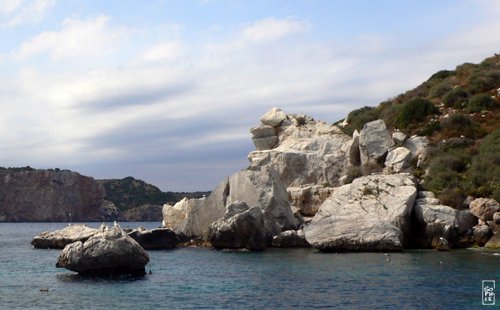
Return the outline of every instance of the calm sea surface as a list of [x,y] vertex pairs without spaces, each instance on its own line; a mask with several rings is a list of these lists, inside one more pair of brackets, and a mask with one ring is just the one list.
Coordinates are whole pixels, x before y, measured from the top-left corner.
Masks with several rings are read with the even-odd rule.
[[[500,303],[500,253],[480,250],[461,250],[449,252],[439,252],[424,250],[390,254],[390,261],[381,253],[323,254],[311,249],[273,249],[263,252],[225,252],[205,249],[185,248],[167,251],[149,251],[151,261],[147,269],[153,273],[141,278],[123,278],[113,279],[85,278],[64,269],[54,268],[60,250],[34,250],[30,244],[33,236],[43,231],[59,229],[67,225],[63,223],[0,223],[0,309],[20,308],[81,309],[177,309],[181,308],[208,309],[271,309],[294,308],[302,309],[319,308],[376,309],[477,309],[484,308],[481,304],[481,280],[496,280],[497,308]],[[154,228],[157,223],[129,223],[121,226]],[[92,223],[88,225],[97,228],[99,223]],[[40,288],[48,288],[49,292],[41,292]]]

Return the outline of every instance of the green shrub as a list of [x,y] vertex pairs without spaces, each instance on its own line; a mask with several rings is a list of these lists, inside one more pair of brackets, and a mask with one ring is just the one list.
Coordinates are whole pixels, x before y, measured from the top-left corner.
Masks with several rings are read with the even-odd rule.
[[380,117],[380,110],[372,107],[365,106],[365,107],[351,111],[348,115],[347,119],[349,124],[346,129],[346,133],[351,134],[356,130],[361,130],[364,124],[377,119]]
[[469,96],[468,92],[463,89],[459,87],[457,87],[448,92],[443,98],[443,102],[447,107],[460,108],[461,108],[466,105]]
[[464,64],[457,66],[455,72],[456,70],[456,76],[459,78],[464,78],[471,75],[476,69],[478,66],[474,64],[470,63],[464,63]]
[[499,104],[495,99],[491,98],[491,96],[483,93],[484,94],[479,94],[475,95],[469,100],[466,108],[467,112],[471,113],[480,112],[484,110],[492,110],[498,108]]
[[467,172],[467,177],[470,185],[469,192],[471,195],[485,197],[491,197],[500,201],[500,129],[498,129],[484,138],[479,148],[479,154],[475,156]]
[[425,127],[417,131],[416,134],[420,136],[429,136],[433,134],[434,132],[439,131],[443,128],[442,127],[440,123],[436,121],[437,122],[430,122],[425,125]]
[[363,175],[360,167],[356,166],[351,166],[350,168],[349,166],[346,177],[344,184],[350,184],[355,179],[362,176]]
[[446,79],[448,80],[444,80],[439,83],[435,85],[430,89],[429,96],[431,98],[441,98],[453,89],[453,84],[450,80]]
[[361,171],[363,175],[370,175],[375,173],[381,173],[383,169],[382,165],[376,162],[375,162],[370,161],[366,163],[361,167]]
[[481,129],[480,125],[467,115],[458,113],[453,115],[443,122],[443,127],[448,130],[451,135],[455,136],[459,136],[463,135],[467,138],[476,138],[480,137],[484,135],[484,131]]
[[427,100],[421,99],[413,99],[408,102],[404,103],[399,114],[397,118],[397,124],[402,128],[406,128],[411,123],[420,122],[424,121],[427,116],[430,115],[439,113],[439,111],[435,105],[431,102]]
[[472,94],[475,94],[492,90],[496,88],[500,85],[500,70],[485,71],[487,72],[482,71],[472,74],[469,79],[469,89]]
[[441,202],[443,204],[458,209],[462,208],[463,204],[464,199],[465,200],[466,196],[460,189],[456,188],[447,188],[437,195],[437,197]]
[[441,70],[432,75],[428,80],[428,81],[433,80],[440,79],[444,79],[450,76],[451,76],[455,75],[455,71],[451,70]]

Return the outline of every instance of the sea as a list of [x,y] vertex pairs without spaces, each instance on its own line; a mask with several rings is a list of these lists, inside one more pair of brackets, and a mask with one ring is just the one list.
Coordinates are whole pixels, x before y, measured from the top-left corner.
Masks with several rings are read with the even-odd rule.
[[[29,242],[38,233],[64,228],[68,223],[0,223],[0,309],[313,309],[317,308],[332,309],[488,309],[500,307],[500,251],[489,251],[477,248],[442,252],[431,250],[410,250],[400,253],[322,253],[313,249],[269,249],[263,252],[221,251],[203,248],[180,248],[172,250],[149,251],[150,261],[146,268],[147,275],[142,277],[117,277],[113,278],[83,277],[71,271],[54,267],[60,250],[52,249],[48,250],[34,249]],[[122,223],[122,227],[156,228],[160,223]],[[492,296],[497,298],[492,306],[483,306],[484,302],[491,304]],[[100,223],[87,223],[91,227],[98,227]],[[483,295],[486,282],[487,298]]]

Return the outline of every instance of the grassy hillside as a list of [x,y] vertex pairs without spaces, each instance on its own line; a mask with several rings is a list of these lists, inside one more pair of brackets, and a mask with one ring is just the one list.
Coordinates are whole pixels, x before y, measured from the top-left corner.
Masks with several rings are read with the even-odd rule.
[[185,197],[192,198],[199,198],[205,195],[209,195],[209,192],[196,192],[192,193],[182,192],[163,192],[157,187],[140,180],[135,179],[132,177],[128,177],[121,179],[98,180],[103,184],[106,191],[105,199],[112,201],[121,211],[146,204],[161,205],[168,203],[172,204],[180,200]]
[[360,130],[365,123],[380,118],[384,120],[389,128],[399,130],[409,135],[424,135],[428,137],[433,148],[422,168],[414,168],[414,173],[424,180],[423,185],[425,189],[435,191],[444,203],[459,208],[466,196],[491,197],[500,202],[500,54],[486,59],[478,64],[467,63],[457,66],[455,70],[445,70],[435,73],[425,82],[413,89],[381,103],[375,107],[364,107],[353,111],[347,116],[348,125],[342,129],[348,134],[352,134],[355,130]]

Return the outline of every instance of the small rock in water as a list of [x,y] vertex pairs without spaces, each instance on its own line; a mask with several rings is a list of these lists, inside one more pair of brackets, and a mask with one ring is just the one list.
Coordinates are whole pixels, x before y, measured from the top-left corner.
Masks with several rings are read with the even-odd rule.
[[449,243],[448,242],[445,238],[441,237],[439,237],[439,239],[438,243],[436,247],[437,250],[442,251],[450,251]]
[[40,288],[40,290],[38,291],[43,292],[49,292],[49,288]]

